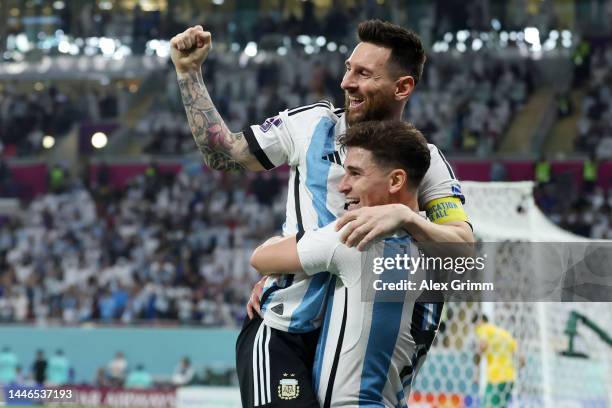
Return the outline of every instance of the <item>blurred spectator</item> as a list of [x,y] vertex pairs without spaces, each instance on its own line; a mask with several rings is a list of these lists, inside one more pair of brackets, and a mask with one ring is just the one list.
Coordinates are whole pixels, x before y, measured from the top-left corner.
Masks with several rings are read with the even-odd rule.
[[593,152],[585,161],[583,165],[583,188],[586,193],[592,193],[597,182],[599,163],[595,154]]
[[506,167],[502,162],[498,160],[494,160],[491,165],[490,180],[495,182],[500,181],[506,181],[507,177],[507,171]]
[[17,373],[18,359],[17,355],[12,351],[10,347],[5,346],[0,353],[0,384],[10,384],[16,380]]
[[551,165],[545,156],[541,155],[535,164],[534,171],[535,179],[536,183],[541,184],[548,184],[551,180]]
[[138,364],[134,370],[130,372],[126,379],[125,386],[127,388],[136,388],[145,389],[150,388],[153,384],[153,380],[151,375],[147,372],[142,364]]
[[59,164],[55,164],[49,172],[49,190],[53,193],[61,193],[65,190],[67,182],[68,182],[67,177],[68,179],[67,171],[65,167]]
[[104,367],[99,367],[96,372],[96,375],[93,382],[93,385],[97,387],[114,387],[117,385],[112,384],[108,379],[106,373],[106,371]]
[[63,350],[58,349],[54,355],[49,358],[47,373],[48,384],[59,386],[64,385],[69,383],[70,369],[70,364],[68,360],[65,356]]
[[25,384],[28,380],[28,379],[24,373],[21,365],[17,365],[16,368],[16,373],[14,382],[18,384]]
[[32,372],[33,378],[36,384],[46,384],[48,363],[43,351],[39,349],[36,353],[36,357],[32,365]]
[[109,362],[107,367],[108,375],[109,380],[111,385],[118,387],[122,386],[127,372],[128,363],[124,355],[121,351],[118,351],[113,359]]
[[194,380],[195,371],[191,364],[191,360],[187,357],[183,357],[180,362],[176,368],[172,377],[172,382],[174,385],[181,386],[190,384]]

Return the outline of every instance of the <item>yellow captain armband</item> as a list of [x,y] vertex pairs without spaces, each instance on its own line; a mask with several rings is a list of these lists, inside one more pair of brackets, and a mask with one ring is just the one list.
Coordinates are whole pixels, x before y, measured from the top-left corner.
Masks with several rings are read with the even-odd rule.
[[458,197],[449,196],[432,200],[426,204],[426,215],[429,220],[437,224],[442,224],[450,222],[463,221],[468,221],[468,217],[464,210],[461,201]]

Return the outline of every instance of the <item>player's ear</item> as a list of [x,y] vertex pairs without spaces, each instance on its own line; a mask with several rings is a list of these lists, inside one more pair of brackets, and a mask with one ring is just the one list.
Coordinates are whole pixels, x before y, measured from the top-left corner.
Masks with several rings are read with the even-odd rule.
[[390,172],[389,177],[389,193],[393,194],[396,193],[406,186],[407,180],[407,173],[402,169],[395,169]]
[[413,77],[409,75],[404,76],[400,76],[396,82],[395,97],[396,100],[403,100],[408,98],[414,89],[415,85],[415,82]]

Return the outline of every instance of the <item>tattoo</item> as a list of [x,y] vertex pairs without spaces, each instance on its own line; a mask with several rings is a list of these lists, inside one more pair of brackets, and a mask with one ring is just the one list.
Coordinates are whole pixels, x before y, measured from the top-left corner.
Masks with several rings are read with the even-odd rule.
[[241,171],[246,167],[234,157],[241,157],[248,152],[248,146],[237,153],[235,150],[235,142],[244,138],[242,133],[233,134],[227,127],[218,113],[204,84],[201,73],[193,72],[180,77],[178,82],[187,117],[195,142],[203,156],[205,164],[212,169],[226,171]]

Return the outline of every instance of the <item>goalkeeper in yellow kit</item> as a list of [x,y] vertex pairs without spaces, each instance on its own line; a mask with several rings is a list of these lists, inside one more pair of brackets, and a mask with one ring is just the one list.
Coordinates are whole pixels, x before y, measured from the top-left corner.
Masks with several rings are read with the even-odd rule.
[[514,358],[517,351],[517,342],[508,331],[489,322],[485,314],[479,314],[474,319],[476,335],[479,342],[479,354],[486,356],[486,373],[487,383],[481,407],[486,408],[504,408],[509,406],[512,392],[517,373],[514,362]]

